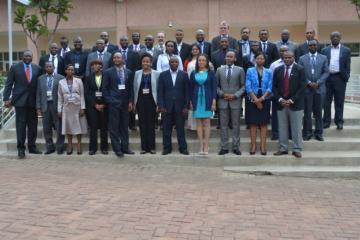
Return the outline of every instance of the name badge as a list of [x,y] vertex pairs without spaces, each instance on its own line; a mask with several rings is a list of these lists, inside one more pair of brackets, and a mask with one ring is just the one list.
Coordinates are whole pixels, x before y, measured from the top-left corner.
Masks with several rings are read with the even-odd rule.
[[74,67],[77,69],[81,66],[80,65],[79,63],[75,63]]
[[118,89],[121,90],[125,90],[126,89],[125,84],[118,84]]
[[315,73],[315,69],[313,69],[311,71],[313,75]]
[[47,97],[51,97],[52,95],[52,91],[48,90],[46,93]]
[[143,90],[143,94],[150,94],[150,89],[148,88],[144,88]]
[[102,92],[98,91],[96,91],[95,94],[96,97],[102,97]]

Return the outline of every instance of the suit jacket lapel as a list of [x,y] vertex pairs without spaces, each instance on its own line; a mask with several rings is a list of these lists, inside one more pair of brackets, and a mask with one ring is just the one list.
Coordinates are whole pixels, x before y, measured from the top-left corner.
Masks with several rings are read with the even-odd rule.
[[143,75],[143,70],[140,70],[139,74],[138,75],[137,79],[135,79],[137,86],[137,90],[136,88],[137,92],[139,88],[140,88],[142,75]]

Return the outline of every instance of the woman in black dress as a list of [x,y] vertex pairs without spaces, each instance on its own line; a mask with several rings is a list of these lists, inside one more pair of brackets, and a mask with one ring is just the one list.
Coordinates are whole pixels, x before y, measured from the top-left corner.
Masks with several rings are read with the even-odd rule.
[[251,145],[250,152],[251,155],[255,154],[256,150],[256,142],[257,128],[261,127],[260,128],[260,150],[262,155],[267,155],[266,149],[267,127],[270,120],[270,102],[269,97],[272,91],[272,75],[271,71],[263,66],[265,62],[265,56],[263,52],[258,52],[255,56],[256,65],[252,67],[247,70],[246,79],[246,93],[247,91],[245,115],[246,124],[250,126]]
[[136,110],[138,114],[140,131],[141,141],[141,154],[144,154],[148,152],[152,154],[156,154],[155,147],[155,123],[157,108],[157,84],[160,72],[151,69],[152,63],[152,57],[149,53],[145,53],[141,55],[142,70],[136,71],[134,79],[134,105],[136,106]]

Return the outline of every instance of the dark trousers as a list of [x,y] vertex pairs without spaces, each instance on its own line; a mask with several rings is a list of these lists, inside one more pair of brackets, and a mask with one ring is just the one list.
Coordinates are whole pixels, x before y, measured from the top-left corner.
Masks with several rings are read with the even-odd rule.
[[98,135],[98,129],[100,129],[100,147],[101,151],[108,151],[108,112],[105,108],[104,112],[100,112],[95,109],[96,108],[91,106],[87,108],[87,113],[90,132],[89,152],[90,151],[94,151],[96,152],[98,148],[98,141],[97,143]]
[[272,108],[271,119],[272,135],[274,137],[278,137],[278,114],[277,116],[278,104],[279,104],[277,100],[273,98],[272,101]]
[[322,136],[323,132],[322,110],[323,102],[323,95],[310,89],[308,89],[308,91],[305,95],[304,119],[303,124],[303,135],[304,137],[311,136],[313,135],[312,126],[312,113],[314,113],[315,117],[315,128],[314,135],[317,136]]
[[121,152],[126,151],[128,150],[129,140],[128,128],[129,114],[127,107],[123,108],[119,107],[115,107],[110,105],[109,108],[109,123],[108,127],[109,127],[110,136],[112,147],[114,152]]
[[181,112],[175,112],[175,110],[172,111],[164,113],[162,113],[163,121],[163,147],[164,151],[171,151],[172,149],[172,141],[171,137],[172,135],[173,125],[175,124],[176,129],[177,133],[177,138],[179,147],[179,151],[182,151],[187,150],[187,145],[185,137],[185,132],[184,128],[185,122],[185,117],[183,113]]
[[334,97],[335,112],[335,116],[334,120],[335,124],[342,124],[344,123],[343,116],[345,96],[346,84],[346,82],[341,78],[340,74],[330,74],[330,75],[326,82],[326,94],[324,106],[324,116],[323,121],[324,125],[330,125],[331,123],[331,104]]
[[53,141],[53,128],[55,129],[57,133],[56,144],[56,150],[59,151],[63,151],[64,147],[65,136],[61,134],[61,121],[58,115],[57,108],[57,104],[52,101],[48,101],[47,106],[47,110],[46,112],[42,112],[43,120],[42,118],[44,136],[46,143],[46,148],[48,151],[55,150],[55,147]]
[[145,98],[147,99],[141,99],[140,101],[140,96],[136,107],[138,113],[141,141],[141,149],[148,152],[152,150],[155,150],[155,127],[156,107],[155,102],[151,99]]
[[135,124],[136,126],[135,122],[136,114],[134,112],[130,112],[129,115],[129,128],[135,128]]
[[35,107],[32,107],[27,106],[23,107],[15,107],[16,117],[16,125],[17,145],[17,149],[20,150],[25,150],[25,146],[26,134],[28,142],[27,140],[28,149],[31,150],[36,148],[35,141],[36,143],[37,133],[37,128],[38,120]]

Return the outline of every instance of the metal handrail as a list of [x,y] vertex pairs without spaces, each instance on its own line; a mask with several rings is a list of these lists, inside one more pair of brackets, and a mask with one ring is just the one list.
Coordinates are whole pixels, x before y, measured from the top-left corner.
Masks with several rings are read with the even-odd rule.
[[0,91],[0,128],[5,128],[8,123],[9,123],[11,119],[13,119],[15,115],[15,111],[13,107],[9,108],[5,108],[4,106],[3,97],[4,88],[1,88]]

